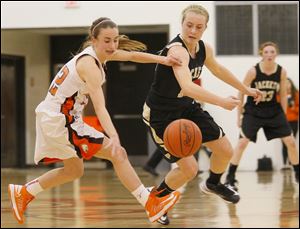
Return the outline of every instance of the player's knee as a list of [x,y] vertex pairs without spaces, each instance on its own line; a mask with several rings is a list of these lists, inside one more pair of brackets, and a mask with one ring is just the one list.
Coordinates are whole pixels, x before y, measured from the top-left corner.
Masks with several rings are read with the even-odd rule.
[[122,150],[118,150],[113,153],[111,151],[111,162],[114,163],[121,163],[128,159],[126,151],[123,148]]
[[230,160],[231,159],[233,155],[233,151],[232,147],[228,147],[225,149],[224,150],[222,153],[224,159],[225,157],[226,160]]
[[295,140],[291,137],[290,139],[287,139],[286,144],[287,144],[287,148],[289,149],[293,149],[291,150],[296,149],[296,144]]
[[188,179],[191,180],[195,177],[196,177],[196,176],[198,172],[198,164],[197,166],[193,166],[189,172],[188,175]]
[[67,176],[71,178],[69,179],[77,179],[83,176],[84,172],[84,168],[83,163],[79,163],[81,162],[78,163],[70,164],[64,167],[64,171]]
[[249,140],[245,138],[243,138],[239,140],[239,146],[241,149],[245,149],[247,146],[249,142]]
[[198,172],[198,165],[195,159],[195,163],[191,163],[189,167],[189,169],[184,171],[186,177],[189,181],[193,179],[195,176],[196,178],[196,176]]

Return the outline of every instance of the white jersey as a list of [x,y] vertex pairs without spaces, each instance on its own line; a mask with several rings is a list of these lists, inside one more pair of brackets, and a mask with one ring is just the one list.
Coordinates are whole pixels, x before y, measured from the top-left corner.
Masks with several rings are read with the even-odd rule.
[[84,108],[88,101],[88,96],[87,85],[80,77],[76,69],[77,60],[84,55],[89,55],[93,57],[103,74],[102,74],[105,78],[105,74],[100,62],[95,52],[91,46],[90,46],[75,56],[68,62],[62,68],[57,74],[51,84],[46,97],[37,107],[35,111],[37,116],[36,119],[36,127],[37,131],[35,157],[35,163],[48,158],[61,160],[73,157],[83,157],[87,160],[100,149],[103,139],[103,134],[97,131],[93,128],[85,124],[82,119],[82,113]]
[[51,84],[46,97],[44,101],[40,103],[36,109],[36,113],[41,111],[46,112],[51,112],[60,113],[63,105],[70,99],[74,100],[74,107],[72,110],[72,114],[81,114],[85,105],[88,103],[88,99],[86,95],[88,93],[87,91],[85,82],[81,79],[76,69],[76,63],[79,57],[85,55],[89,55],[93,57],[97,62],[97,64],[102,71],[104,77],[105,75],[102,67],[100,62],[97,57],[95,52],[91,46],[89,46],[80,53],[75,56],[66,64],[62,68],[57,74]]

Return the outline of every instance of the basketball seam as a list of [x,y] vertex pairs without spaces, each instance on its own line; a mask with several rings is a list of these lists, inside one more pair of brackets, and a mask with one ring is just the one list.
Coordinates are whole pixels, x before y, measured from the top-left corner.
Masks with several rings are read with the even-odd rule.
[[173,150],[169,141],[169,136],[168,131],[169,133],[169,128],[166,129],[167,133],[166,131],[167,137],[167,142],[171,152],[168,152],[172,154],[173,151],[174,153],[174,150]]
[[195,143],[195,136],[196,138],[195,134],[195,130],[192,122],[193,137],[193,143],[188,155],[190,155],[191,151],[192,150]]
[[181,121],[180,119],[179,127],[179,131],[180,143],[181,157],[183,156],[182,149],[182,142],[181,129]]

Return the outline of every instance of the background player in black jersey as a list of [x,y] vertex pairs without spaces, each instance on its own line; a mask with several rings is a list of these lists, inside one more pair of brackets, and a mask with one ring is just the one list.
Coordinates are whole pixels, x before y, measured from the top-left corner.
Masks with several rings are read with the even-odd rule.
[[201,184],[201,189],[206,193],[211,193],[216,194],[228,202],[237,203],[240,198],[238,193],[220,183],[221,177],[228,165],[233,153],[232,147],[221,127],[218,126],[208,112],[202,110],[201,105],[195,101],[200,101],[216,105],[228,110],[234,109],[241,101],[232,96],[224,98],[210,92],[192,82],[200,77],[203,64],[217,77],[245,94],[255,97],[257,103],[261,98],[262,94],[259,90],[245,86],[228,70],[216,61],[211,46],[201,40],[201,38],[207,26],[209,15],[206,9],[199,5],[190,5],[182,11],[182,29],[181,34],[177,36],[161,51],[161,55],[165,56],[174,55],[181,57],[182,63],[181,67],[165,67],[159,64],[156,66],[155,77],[144,106],[143,117],[145,122],[150,128],[152,136],[155,142],[164,154],[166,160],[170,162],[176,162],[178,166],[169,172],[157,189],[161,196],[165,195],[182,186],[196,176],[198,171],[198,164],[193,156],[182,158],[177,158],[168,153],[164,147],[163,138],[163,133],[169,123],[177,119],[184,118],[194,121],[200,128],[202,132],[204,145],[208,147],[212,152],[209,178]]
[[[248,71],[243,83],[247,86],[250,85],[262,91],[264,95],[261,102],[256,106],[251,97],[248,97],[243,111],[243,104],[241,103],[238,107],[238,125],[241,129],[240,138],[237,145],[234,150],[234,154],[231,161],[228,174],[225,181],[237,191],[235,173],[243,153],[245,149],[250,141],[256,142],[257,133],[260,128],[263,128],[267,141],[276,138],[281,138],[287,147],[289,159],[294,168],[297,183],[299,179],[299,160],[295,140],[285,115],[287,104],[287,89],[286,85],[287,81],[286,70],[275,62],[276,57],[279,52],[278,46],[272,42],[266,42],[260,45],[259,53],[262,56],[262,60]],[[276,95],[279,91],[280,97],[280,101],[277,102]],[[239,97],[243,102],[244,94],[240,92]]]

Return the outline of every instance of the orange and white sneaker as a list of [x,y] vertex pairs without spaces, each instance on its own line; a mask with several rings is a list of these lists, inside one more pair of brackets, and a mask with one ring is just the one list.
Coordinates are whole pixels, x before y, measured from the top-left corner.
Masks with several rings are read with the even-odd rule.
[[19,185],[9,184],[8,187],[8,191],[11,202],[12,209],[15,217],[20,224],[24,223],[24,213],[29,202],[34,199],[34,196],[33,196],[27,191],[25,186]]
[[154,187],[151,191],[145,206],[146,211],[149,218],[150,222],[155,222],[169,210],[170,210],[177,201],[179,198],[180,194],[178,191],[174,191],[166,196],[160,197],[156,196],[161,192],[158,192]]

